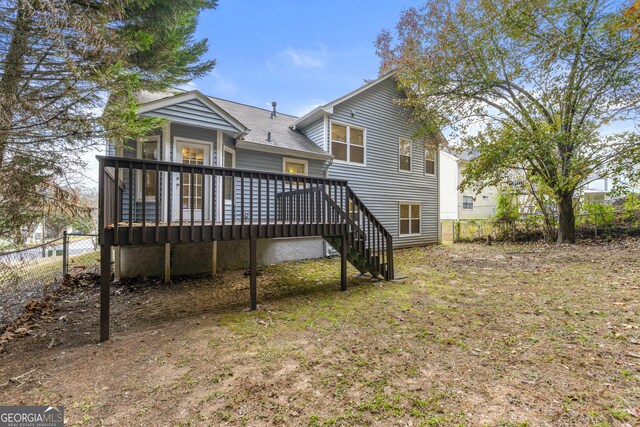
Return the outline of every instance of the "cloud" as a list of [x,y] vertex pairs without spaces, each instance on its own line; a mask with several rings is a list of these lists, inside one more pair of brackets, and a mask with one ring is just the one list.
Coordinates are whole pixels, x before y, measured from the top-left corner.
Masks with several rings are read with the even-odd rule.
[[219,73],[216,71],[212,71],[209,75],[212,81],[211,88],[212,86],[212,92],[210,93],[212,96],[221,97],[231,96],[235,94],[237,90],[236,84],[225,78]]
[[327,65],[328,57],[329,56],[326,47],[323,45],[319,45],[317,49],[309,50],[311,49],[296,49],[289,47],[278,53],[278,57],[284,62],[296,68],[309,70],[314,69],[323,69]]

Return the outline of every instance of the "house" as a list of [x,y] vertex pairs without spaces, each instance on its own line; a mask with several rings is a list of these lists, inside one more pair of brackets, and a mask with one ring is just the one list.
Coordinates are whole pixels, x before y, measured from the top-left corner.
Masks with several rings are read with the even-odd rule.
[[480,190],[468,187],[461,191],[459,186],[463,179],[462,173],[475,154],[471,152],[461,152],[444,147],[439,152],[440,173],[439,190],[440,218],[454,220],[477,219],[489,219],[495,215],[499,192],[498,188],[494,186],[486,187]]
[[[122,223],[133,228],[141,223],[170,225],[176,220],[192,224],[209,224],[214,220],[243,225],[281,214],[286,207],[305,211],[305,199],[310,205],[315,201],[307,195],[316,177],[346,186],[327,191],[346,191],[347,183],[353,198],[346,200],[344,194],[332,193],[334,199],[344,200],[350,221],[380,229],[389,234],[394,248],[438,243],[438,161],[434,150],[414,138],[418,125],[411,120],[410,112],[393,102],[401,96],[393,72],[366,84],[358,89],[301,117],[279,113],[275,101],[271,110],[204,95],[198,91],[171,90],[165,93],[139,93],[140,115],[165,119],[164,128],[153,135],[119,146],[108,144],[107,155],[144,162],[131,164],[119,163],[117,196],[121,201],[112,214],[120,216],[114,226],[120,229]],[[116,244],[116,273],[121,277],[174,275],[204,274],[223,268],[246,267],[249,255],[246,243],[234,237],[173,244],[168,248],[161,244],[137,244],[129,239],[126,245]],[[257,240],[257,264],[323,257],[341,243],[315,232],[309,236],[296,232]],[[292,180],[263,176],[262,192],[272,187],[274,199],[266,205],[256,200],[259,189],[247,179],[260,173],[290,174],[300,177]],[[242,176],[208,176],[192,172],[197,166],[235,169]],[[156,162],[169,162],[182,168],[182,173],[154,170]],[[279,216],[285,221],[302,219]]]
[[[419,125],[412,120],[410,112],[394,102],[405,95],[398,90],[394,71],[300,117],[280,113],[275,102],[269,110],[188,91],[139,94],[140,115],[165,119],[163,128],[151,136],[119,146],[108,144],[106,157],[97,156],[100,163],[100,238],[105,269],[114,247],[116,277],[164,276],[167,281],[171,275],[215,274],[218,268],[251,267],[251,307],[255,309],[255,267],[261,264],[326,256],[331,250],[342,255],[342,287],[346,286],[346,261],[361,271],[393,279],[393,249],[439,242],[438,194],[438,158],[427,142],[414,139]],[[102,277],[102,289],[108,289],[108,277]],[[108,320],[108,294],[103,302]]]

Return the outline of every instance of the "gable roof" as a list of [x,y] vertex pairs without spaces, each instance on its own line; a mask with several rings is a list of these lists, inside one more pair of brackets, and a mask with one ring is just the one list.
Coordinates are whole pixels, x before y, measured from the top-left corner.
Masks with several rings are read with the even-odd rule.
[[[206,96],[196,90],[187,92],[177,89],[170,89],[163,92],[151,92],[143,91],[136,94],[136,99],[142,104],[139,110],[140,114],[164,116],[162,108],[186,102],[200,101],[227,121],[238,127],[237,143],[238,147],[251,150],[295,155],[307,158],[330,159],[334,157],[325,151],[300,132],[292,129],[291,125],[298,117],[277,112],[277,117],[271,118],[271,110],[247,105],[219,98]],[[269,133],[272,133],[269,141]]]
[[[281,113],[277,113],[276,117],[271,118],[271,110],[256,107],[217,98],[210,98],[216,103],[243,122],[249,124],[250,128],[249,132],[241,137],[237,143],[239,148],[252,149],[257,151],[282,152],[287,151],[308,157],[327,159],[334,158],[300,132],[292,129],[291,125],[298,117]],[[270,132],[271,138],[267,140]]]
[[292,125],[293,128],[300,128],[322,117],[324,113],[332,114],[335,106],[359,94],[396,75],[398,70],[393,70],[351,92],[324,105],[316,108],[305,115],[297,119]]
[[180,121],[204,127],[210,127],[240,134],[245,134],[249,132],[249,128],[227,111],[197,90],[185,92],[179,92],[172,95],[148,101],[139,108],[138,113],[142,115],[150,115],[172,119],[175,117],[181,117]]

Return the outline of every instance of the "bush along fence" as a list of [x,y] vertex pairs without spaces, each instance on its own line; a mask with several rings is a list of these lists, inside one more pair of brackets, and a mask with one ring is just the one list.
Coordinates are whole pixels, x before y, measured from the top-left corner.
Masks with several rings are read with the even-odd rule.
[[[499,221],[488,219],[442,220],[442,231],[443,241],[468,242],[487,241],[489,238],[494,241],[514,241],[521,242],[545,240],[550,241],[554,240],[555,236],[549,236],[542,217],[535,215],[530,215],[514,221]],[[612,209],[602,209],[595,212],[576,214],[576,233],[579,238],[586,239],[596,238],[607,239],[624,236],[640,236],[640,210],[632,211],[616,211]],[[557,229],[557,218],[553,218],[554,225]]]
[[20,314],[26,303],[32,300],[38,301],[45,297],[47,293],[57,288],[66,274],[88,268],[99,268],[99,249],[96,235],[90,234],[69,234],[65,232],[63,237],[35,246],[8,252],[0,253],[0,332]]

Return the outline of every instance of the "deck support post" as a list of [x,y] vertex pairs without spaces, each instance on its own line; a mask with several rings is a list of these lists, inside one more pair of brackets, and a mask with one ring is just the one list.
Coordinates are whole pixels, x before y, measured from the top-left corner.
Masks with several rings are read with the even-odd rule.
[[114,282],[120,282],[121,278],[121,249],[119,246],[115,247],[114,248]]
[[110,289],[111,267],[111,246],[106,244],[101,244],[100,271],[100,343],[109,340],[110,330]]
[[212,244],[212,268],[211,272],[213,278],[217,273],[217,241],[213,241]]
[[171,280],[171,273],[170,269],[171,259],[171,247],[170,243],[165,243],[164,267],[164,282],[165,284],[170,282]]
[[250,248],[249,252],[250,264],[250,310],[253,311],[257,309],[257,238],[250,238]]
[[347,235],[342,235],[341,238],[341,261],[340,259],[341,265],[341,291],[347,291],[347,256],[348,252],[347,239]]

